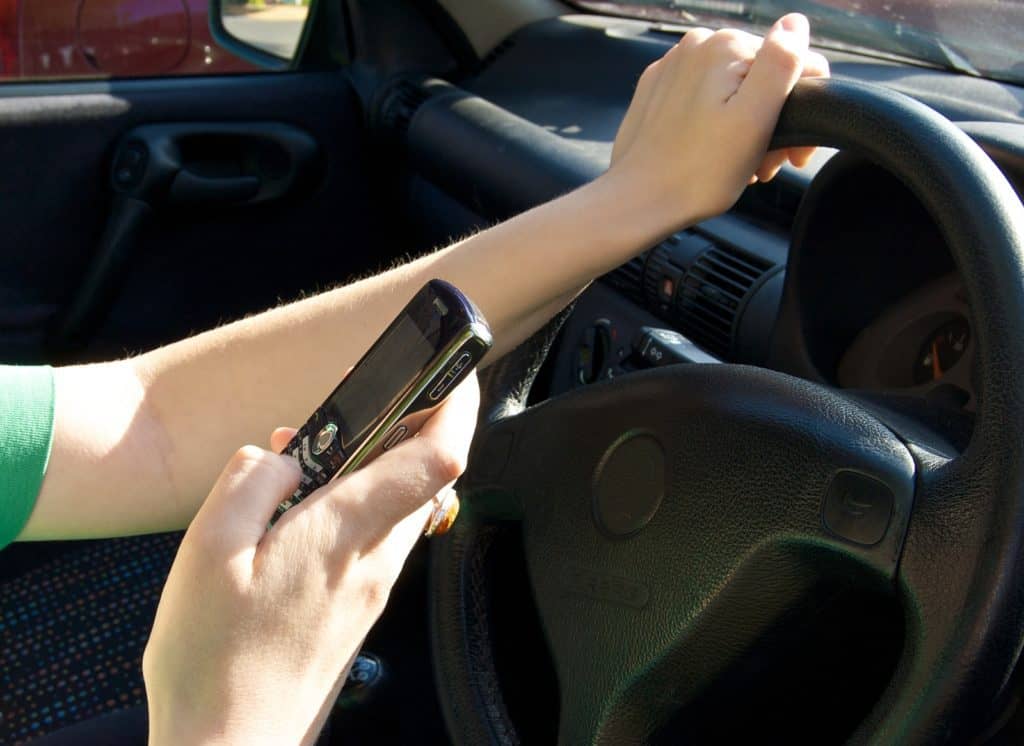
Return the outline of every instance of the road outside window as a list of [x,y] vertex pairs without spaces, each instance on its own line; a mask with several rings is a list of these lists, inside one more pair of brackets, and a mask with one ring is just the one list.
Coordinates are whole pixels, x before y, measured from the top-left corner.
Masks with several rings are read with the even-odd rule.
[[272,3],[267,0],[240,0],[224,4],[224,26],[228,33],[240,40],[283,59],[293,59],[309,9],[309,0],[291,0]]

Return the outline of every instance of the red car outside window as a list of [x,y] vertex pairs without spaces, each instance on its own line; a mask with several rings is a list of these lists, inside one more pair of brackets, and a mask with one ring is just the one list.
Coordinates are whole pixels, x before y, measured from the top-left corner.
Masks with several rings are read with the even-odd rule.
[[19,0],[0,0],[0,77],[7,77],[17,72],[17,45],[16,41],[17,27],[17,9]]
[[208,0],[0,0],[0,79],[22,79],[92,77],[133,77],[251,72],[258,69],[216,45],[208,30]]

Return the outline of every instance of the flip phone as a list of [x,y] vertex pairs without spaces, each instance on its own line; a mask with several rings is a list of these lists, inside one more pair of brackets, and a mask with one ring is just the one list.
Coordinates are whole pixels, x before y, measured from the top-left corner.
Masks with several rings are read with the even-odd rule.
[[293,495],[279,505],[270,522],[271,526],[288,510],[324,484],[355,469],[415,434],[431,413],[474,368],[493,344],[490,329],[477,308],[455,287],[441,280],[431,280],[420,290],[325,401],[313,413],[282,452],[296,457],[302,470],[302,481]]

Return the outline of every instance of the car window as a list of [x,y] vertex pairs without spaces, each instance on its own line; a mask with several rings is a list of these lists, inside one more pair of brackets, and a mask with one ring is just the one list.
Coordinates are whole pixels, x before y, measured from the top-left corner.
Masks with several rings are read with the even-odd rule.
[[[211,34],[209,19],[209,0],[0,0],[0,81],[200,75],[255,72],[263,70],[218,45]],[[223,0],[225,28],[238,37],[258,40],[260,46],[285,59],[293,57],[308,10],[309,0]]]

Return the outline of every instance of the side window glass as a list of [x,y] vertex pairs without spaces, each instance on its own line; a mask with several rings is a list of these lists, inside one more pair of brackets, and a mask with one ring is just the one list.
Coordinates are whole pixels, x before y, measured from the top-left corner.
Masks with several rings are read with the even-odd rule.
[[[0,81],[226,74],[263,71],[260,67],[219,46],[210,32],[210,0],[0,0]],[[233,34],[287,61],[294,55],[308,12],[309,0],[222,0],[225,27]]]
[[291,60],[296,53],[309,10],[310,0],[280,0],[271,6],[267,0],[223,0],[223,25],[226,32],[242,42],[284,60]]

